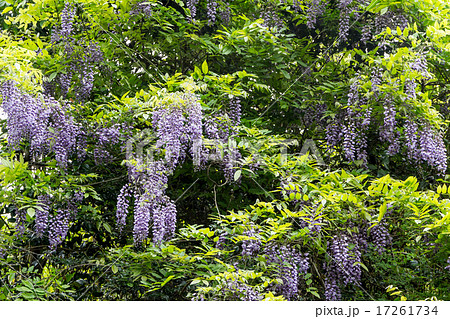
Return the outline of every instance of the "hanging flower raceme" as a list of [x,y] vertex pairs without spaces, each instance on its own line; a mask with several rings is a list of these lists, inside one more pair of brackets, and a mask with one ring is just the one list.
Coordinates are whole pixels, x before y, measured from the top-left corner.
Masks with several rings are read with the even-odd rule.
[[333,238],[328,253],[331,259],[324,267],[326,271],[325,282],[325,296],[326,300],[333,301],[340,300],[341,296],[340,285],[345,286],[352,283],[358,284],[361,279],[361,250],[358,241],[344,234],[340,234]]
[[301,274],[306,274],[310,266],[309,263],[309,258],[307,253],[303,254],[295,248],[288,245],[276,244],[265,246],[263,253],[266,257],[267,263],[276,267],[279,276],[282,280],[282,284],[279,284],[274,287],[276,292],[283,295],[286,299],[291,300],[298,295],[298,287],[299,279]]
[[307,6],[306,13],[307,25],[309,29],[314,29],[318,18],[323,14],[326,6],[326,3],[321,0],[309,0]]
[[[153,242],[158,244],[172,237],[175,231],[176,217],[176,205],[165,193],[168,177],[190,154],[197,168],[202,167],[212,156],[203,143],[203,128],[205,128],[206,137],[225,143],[240,123],[241,113],[241,107],[239,98],[231,98],[228,112],[221,117],[221,122],[212,119],[205,121],[204,127],[202,108],[198,98],[194,93],[169,93],[156,104],[152,112],[152,122],[153,130],[156,136],[156,143],[151,145],[154,158],[150,159],[136,158],[139,152],[142,156],[143,151],[135,152],[127,149],[128,158],[128,166],[129,184],[123,187],[119,194],[116,214],[118,230],[122,231],[125,226],[131,200],[134,198],[134,219],[133,234],[135,245],[141,245],[151,233]],[[220,160],[226,179],[234,181],[237,160],[242,156],[234,145],[225,150],[225,155]],[[150,232],[150,222],[153,226]]]
[[152,114],[152,122],[156,132],[157,138],[156,148],[165,150],[165,164],[169,171],[173,171],[178,164],[183,162],[186,156],[188,150],[193,157],[194,153],[194,142],[202,138],[202,109],[197,97],[191,93],[172,93],[163,101],[156,106]]
[[69,156],[77,152],[77,139],[80,133],[79,126],[60,103],[52,98],[44,95],[40,95],[33,97],[26,93],[21,92],[14,83],[9,81],[4,83],[0,89],[0,93],[2,97],[2,102],[1,107],[7,116],[8,144],[12,149],[17,150],[21,148],[24,141],[29,142],[31,154],[34,157],[49,155],[53,152],[58,165],[65,170],[69,163]]
[[[118,228],[121,232],[125,226],[131,198],[134,197],[134,216],[133,237],[136,245],[141,245],[148,237],[150,233],[150,223],[152,223],[152,234],[153,242],[158,244],[172,237],[175,232],[176,216],[176,205],[165,193],[167,186],[168,177],[178,165],[184,161],[188,153],[194,155],[195,141],[202,138],[202,109],[197,97],[191,93],[172,93],[155,106],[152,115],[152,123],[157,137],[155,147],[159,159],[140,159],[128,162],[129,183],[123,187],[118,197],[117,213],[116,211]],[[128,155],[133,157],[133,153]]]

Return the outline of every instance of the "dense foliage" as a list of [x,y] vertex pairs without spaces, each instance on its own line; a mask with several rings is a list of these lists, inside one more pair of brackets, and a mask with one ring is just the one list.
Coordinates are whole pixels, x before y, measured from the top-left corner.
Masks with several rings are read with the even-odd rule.
[[413,1],[291,0],[106,0],[0,0],[0,109],[4,115],[0,145],[0,300],[397,300],[450,299],[450,177],[448,168],[450,67],[450,2],[442,0]]

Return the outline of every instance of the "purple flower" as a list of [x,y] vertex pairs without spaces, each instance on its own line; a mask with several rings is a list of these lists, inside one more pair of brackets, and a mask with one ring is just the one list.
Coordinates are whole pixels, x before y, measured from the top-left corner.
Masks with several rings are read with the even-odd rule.
[[141,195],[142,196],[136,196],[135,202],[134,217],[134,222],[133,237],[135,245],[141,245],[143,241],[147,240],[149,229],[149,225],[151,214],[152,204],[146,200],[146,197]]
[[222,291],[226,295],[231,295],[232,300],[251,301],[257,301],[261,300],[265,297],[249,285],[239,281],[231,279],[228,279]]
[[80,133],[78,125],[70,115],[66,112],[65,107],[51,97],[45,96],[38,96],[35,98],[18,90],[14,83],[9,81],[4,83],[0,89],[3,100],[0,107],[4,110],[7,115],[8,143],[11,148],[16,150],[19,149],[22,141],[29,141],[31,154],[35,158],[53,153],[58,164],[62,169],[66,169],[69,162],[69,156],[76,152],[77,138]]
[[73,8],[71,4],[67,3],[65,3],[64,8],[61,13],[61,29],[59,33],[61,38],[68,38],[71,36],[73,28],[73,23],[75,16],[75,8]]
[[273,265],[276,269],[277,274],[283,283],[274,287],[276,292],[283,295],[286,299],[291,300],[296,299],[298,292],[299,276],[302,274],[306,274],[309,268],[309,263],[308,254],[302,254],[296,249],[288,245],[274,244],[264,247],[263,253],[266,257],[267,263]]
[[379,254],[381,254],[385,251],[387,246],[391,244],[392,240],[392,238],[387,229],[387,225],[385,221],[382,221],[370,229],[370,232],[369,241],[374,244]]
[[190,16],[188,16],[188,19],[190,23],[193,23],[196,16],[197,9],[196,6],[198,4],[199,0],[186,0],[186,7],[188,8],[190,12]]
[[217,1],[213,0],[207,0],[207,10],[208,24],[211,25],[215,23],[217,11],[218,6]]
[[68,212],[63,210],[57,210],[56,216],[51,216],[49,220],[49,239],[50,249],[55,250],[57,246],[63,242],[67,235],[69,228],[70,217]]
[[122,231],[126,224],[126,219],[128,212],[129,205],[129,201],[133,193],[132,192],[131,185],[129,184],[125,184],[120,191],[120,192],[117,199],[117,212],[116,210],[117,225],[119,232],[123,232]]
[[35,229],[38,237],[42,238],[44,234],[47,229],[48,223],[49,213],[51,204],[50,197],[49,195],[41,195],[37,197],[39,198],[38,199],[41,203],[41,208],[43,209],[38,209],[36,210],[35,225]]
[[450,271],[450,255],[447,260],[447,264],[448,264],[445,268],[445,269]]
[[307,27],[310,29],[314,29],[318,17],[320,17],[323,13],[325,9],[326,5],[322,0],[309,0],[308,2],[306,13],[307,23]]
[[[247,240],[242,241],[242,255],[245,256],[256,256],[260,249],[261,245],[261,243],[259,239],[251,239]],[[256,233],[254,228],[253,228],[243,233],[245,236],[252,237],[256,237],[257,233]]]

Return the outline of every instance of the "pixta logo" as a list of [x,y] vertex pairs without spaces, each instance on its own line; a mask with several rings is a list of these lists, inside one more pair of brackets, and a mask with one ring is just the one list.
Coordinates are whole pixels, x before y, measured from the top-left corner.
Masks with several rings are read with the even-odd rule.
[[[267,145],[261,142],[257,143],[244,138],[240,138],[238,143],[236,139],[232,138],[226,139],[210,139],[202,138],[194,140],[189,146],[184,147],[185,151],[191,153],[194,167],[198,168],[203,166],[206,163],[224,163],[233,166],[237,166],[237,164],[242,158],[240,150],[243,150],[252,157],[252,162],[262,166],[266,164],[263,158],[263,152],[267,152]],[[135,135],[126,142],[126,158],[128,163],[135,165],[140,165],[145,166],[156,160],[162,161],[166,164],[165,160],[171,157],[168,149],[164,149],[164,145],[159,145],[157,135],[151,129],[145,129]],[[299,142],[295,139],[286,139],[272,143],[271,147],[278,150],[279,154],[278,159],[278,165],[285,165],[290,155],[289,148],[294,146],[298,148]],[[294,155],[308,155],[320,165],[326,165],[315,142],[311,139],[307,139],[302,145],[301,152]]]
[[126,147],[126,159],[129,163],[142,165],[144,166],[154,161],[155,155],[157,151],[156,147],[157,137],[153,131],[149,129],[145,129],[136,134],[127,140]]

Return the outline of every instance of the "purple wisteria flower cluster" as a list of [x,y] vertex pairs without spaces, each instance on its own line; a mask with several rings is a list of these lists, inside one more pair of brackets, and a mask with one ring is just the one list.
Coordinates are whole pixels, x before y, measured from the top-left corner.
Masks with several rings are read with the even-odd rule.
[[49,219],[48,235],[49,239],[50,247],[53,251],[59,245],[63,242],[67,235],[69,228],[70,221],[69,212],[62,210],[57,210],[56,215],[51,215]]
[[220,10],[219,11],[220,17],[223,23],[225,24],[229,24],[231,21],[231,12],[230,5],[228,1],[224,1],[222,6]]
[[266,258],[267,264],[274,267],[277,275],[282,281],[282,283],[275,286],[274,289],[277,293],[283,295],[288,300],[294,300],[298,295],[298,287],[301,274],[306,274],[310,266],[309,263],[309,258],[307,253],[303,254],[293,247],[289,245],[277,244],[272,244],[266,246],[263,250],[263,254]]
[[365,165],[367,156],[366,147],[367,149],[366,131],[370,125],[372,109],[370,107],[365,109],[362,108],[363,105],[367,104],[367,100],[359,94],[359,89],[361,80],[359,75],[351,84],[348,95],[348,104],[350,107],[345,112],[341,112],[341,115],[335,118],[335,123],[330,123],[326,130],[327,130],[327,140],[333,143],[329,146],[334,146],[341,142],[346,159],[350,161],[362,160],[363,164]]
[[432,128],[430,124],[424,124],[421,131],[419,132],[420,158],[429,165],[436,168],[440,174],[444,175],[446,171],[447,167],[447,159],[446,148],[443,137],[441,133],[437,132]]
[[228,296],[227,300],[251,301],[260,301],[265,297],[253,287],[247,284],[237,280],[229,279],[226,283],[222,289],[223,295]]
[[339,112],[331,122],[326,126],[325,131],[327,147],[329,151],[339,146],[343,138],[344,137],[342,128],[344,120],[343,117],[344,113],[343,112]]
[[9,81],[4,83],[0,88],[0,93],[2,97],[2,103],[0,106],[7,115],[8,143],[12,149],[19,149],[21,142],[25,141],[29,142],[31,156],[36,160],[43,156],[53,153],[58,164],[62,169],[66,169],[69,163],[69,155],[77,153],[77,138],[80,132],[79,126],[67,112],[64,106],[52,98],[44,95],[40,95],[33,97],[20,91],[13,82]]
[[[250,239],[246,240],[243,240],[242,245],[242,255],[245,256],[256,256],[258,253],[261,247],[261,243],[259,239]],[[258,238],[256,237],[257,233],[254,228],[251,228],[251,229],[245,232],[244,233],[245,236]]]
[[365,44],[372,39],[371,27],[370,24],[367,24],[363,26],[361,30],[361,42]]
[[[231,20],[231,12],[230,5],[229,1],[206,0],[206,16],[208,20],[208,25],[212,25],[215,24],[219,16],[221,20],[224,24],[228,24]],[[197,15],[199,0],[186,0],[186,7],[189,11],[187,18],[190,23],[194,23]]]
[[207,10],[208,24],[211,25],[215,23],[216,19],[217,12],[218,8],[218,4],[216,0],[207,0]]
[[[72,83],[75,82],[74,89],[74,98],[83,103],[88,100],[94,85],[94,77],[95,69],[104,59],[103,52],[98,44],[90,41],[86,44],[75,40],[74,35],[75,8],[70,4],[66,2],[64,8],[61,13],[61,28],[55,28],[52,33],[52,42],[54,46],[58,45],[63,47],[63,54],[66,60],[70,61],[65,68],[56,78],[59,88],[59,95],[65,99],[72,86]],[[54,85],[50,83],[44,83],[47,89],[46,92],[52,95],[56,94]]]
[[228,115],[231,122],[232,127],[234,128],[239,125],[240,125],[242,113],[241,112],[241,102],[239,98],[238,97],[234,97],[230,99],[229,104],[229,108]]
[[[0,93],[2,97],[1,109],[7,114],[8,144],[12,149],[19,149],[23,146],[29,144],[31,161],[38,161],[47,156],[54,156],[58,165],[62,170],[66,170],[71,163],[70,155],[80,155],[80,145],[77,140],[80,134],[80,127],[68,113],[65,106],[54,99],[45,95],[40,95],[33,97],[26,93],[21,92],[12,81],[7,81],[0,88]],[[36,209],[35,230],[38,238],[42,238],[47,230],[49,239],[50,248],[54,249],[63,242],[67,234],[70,222],[76,219],[77,208],[83,197],[83,193],[78,192],[61,207],[54,208],[49,195],[40,195],[38,198],[40,209]],[[25,210],[18,210],[18,234],[23,233],[26,214]]]
[[18,209],[18,208],[14,206],[13,208],[16,221],[16,229],[15,236],[18,237],[19,237],[25,234],[26,228],[26,218],[27,214],[26,210],[22,209]]
[[347,39],[349,34],[350,24],[350,16],[351,14],[355,8],[351,5],[353,1],[354,0],[339,0],[338,4],[337,5],[340,11],[339,24],[339,42],[345,42]]
[[428,71],[427,61],[425,57],[421,56],[417,58],[412,62],[410,63],[410,67],[411,69],[420,73],[424,76],[426,76]]
[[387,228],[387,224],[384,220],[374,226],[370,229],[369,242],[373,243],[375,245],[375,249],[377,250],[379,254],[382,254],[391,243],[392,242],[392,238]]
[[208,144],[212,144],[210,148],[203,144],[201,148],[198,148],[196,156],[199,168],[205,167],[208,160],[213,160],[221,163],[222,168],[225,177],[227,181],[235,182],[234,177],[235,173],[240,166],[239,160],[243,157],[242,156],[231,137],[237,133],[237,128],[240,124],[241,116],[241,103],[239,98],[235,97],[230,99],[227,111],[218,114],[205,119],[204,128],[204,136],[207,140]]
[[60,14],[61,24],[59,28],[55,26],[52,32],[51,41],[53,43],[63,40],[69,39],[72,34],[73,30],[73,24],[75,17],[76,10],[71,3],[65,2],[64,7]]
[[327,123],[326,121],[325,114],[328,108],[326,104],[324,103],[318,103],[300,111],[300,110],[296,109],[296,113],[299,113],[303,120],[305,127],[309,127],[315,124],[321,127],[326,127]]
[[72,197],[62,204],[57,204],[53,203],[52,199],[48,194],[38,196],[38,201],[39,199],[41,209],[36,209],[35,230],[38,238],[43,238],[46,232],[48,231],[49,249],[54,250],[65,240],[71,223],[77,219],[78,209],[84,198],[84,192],[78,191],[72,195]]
[[142,13],[145,17],[151,17],[153,12],[152,10],[152,6],[150,2],[143,0],[145,1],[138,1],[133,7],[130,11],[130,14],[133,15],[138,15]]
[[420,152],[418,152],[419,148],[418,133],[418,126],[415,122],[410,120],[406,120],[405,127],[405,139],[407,151],[407,156],[409,160],[413,163],[417,163],[420,159]]
[[336,264],[334,263],[330,263],[324,267],[326,269],[325,276],[324,286],[325,286],[324,294],[325,300],[330,301],[337,301],[341,300],[342,296],[341,295],[341,290],[339,284],[339,275],[337,270],[336,269]]
[[[378,67],[374,67],[371,72],[372,95],[368,98],[360,94],[360,76],[350,83],[348,97],[348,108],[337,113],[335,117],[325,126],[326,139],[329,151],[341,145],[345,158],[350,161],[362,161],[363,166],[367,165],[367,132],[370,125],[373,121],[372,117],[373,111],[372,107],[368,106],[369,102],[379,103],[383,106],[382,123],[378,128],[379,140],[387,144],[387,153],[390,157],[404,151],[409,162],[414,165],[424,163],[436,169],[440,174],[444,174],[447,166],[447,154],[442,134],[424,120],[420,121],[416,120],[412,117],[406,120],[402,129],[402,120],[398,119],[397,102],[393,100],[392,96],[386,93],[382,94],[379,89],[383,82],[383,70]],[[406,79],[405,84],[405,92],[411,100],[416,98],[416,83],[411,79]],[[418,57],[410,67],[416,71],[426,75],[426,61]],[[405,140],[404,146],[400,143]]]
[[412,79],[406,79],[405,81],[404,88],[404,92],[410,100],[414,100],[417,98],[416,91],[417,83]]
[[350,85],[348,96],[348,108],[338,113],[333,120],[325,128],[327,141],[329,150],[342,144],[343,153],[346,159],[350,161],[361,161],[363,166],[367,164],[367,138],[366,133],[372,120],[372,108],[367,106],[367,99],[359,94],[360,79],[358,76]]
[[326,271],[325,284],[325,299],[331,301],[340,300],[341,296],[341,292],[340,287],[353,283],[359,283],[361,279],[361,268],[360,264],[361,260],[361,250],[359,246],[358,241],[354,239],[346,234],[339,234],[334,237],[327,251],[331,259],[324,267]]
[[317,22],[317,18],[321,16],[324,12],[326,7],[326,2],[322,0],[309,0],[308,3],[306,11],[307,27],[310,29],[314,29]]
[[216,248],[222,250],[224,250],[226,246],[227,242],[227,233],[225,232],[221,232],[219,235],[218,239],[215,245]]
[[168,102],[164,102],[157,105],[152,114],[152,124],[156,131],[157,139],[156,148],[165,150],[164,160],[169,171],[173,171],[177,165],[184,161],[188,152],[194,157],[194,142],[202,139],[202,118],[203,120],[202,108],[196,96],[190,93],[178,94],[174,93],[169,95]]
[[326,128],[326,139],[328,144],[328,148],[332,148],[341,145],[346,159],[350,161],[361,161],[363,166],[367,164],[367,139],[366,132],[371,122],[372,108],[364,109],[356,109],[354,112],[347,108],[347,112],[337,116],[332,123],[329,123]]
[[125,184],[120,191],[120,192],[117,199],[117,206],[116,215],[117,223],[117,227],[120,233],[122,232],[126,224],[126,219],[128,214],[128,210],[130,205],[130,200],[135,196],[133,188],[131,183]]
[[188,18],[191,23],[195,21],[195,19],[197,11],[197,7],[196,7],[199,1],[200,0],[186,0],[186,7],[189,9],[190,13],[190,17],[189,15]]
[[[327,253],[329,260],[324,264],[323,268],[325,271],[325,299],[331,301],[341,300],[341,288],[345,287],[351,284],[359,285],[361,281],[362,270],[361,266],[362,258],[362,254],[367,252],[370,246],[381,255],[386,252],[386,250],[393,240],[388,228],[385,218],[373,227],[366,221],[361,222],[357,224],[351,220],[347,225],[346,229],[356,229],[356,232],[352,231],[351,233],[343,232],[336,234],[330,241],[327,249]],[[388,206],[388,210],[384,216],[387,217],[392,213],[392,207]]]
[[445,174],[447,167],[447,156],[446,149],[442,134],[438,132],[429,124],[421,123],[421,128],[413,119],[407,119],[405,125],[405,143],[407,151],[407,157],[411,164],[427,163],[430,167],[435,167],[440,174]]
[[383,104],[384,108],[384,122],[380,129],[380,140],[389,143],[388,150],[388,155],[394,155],[398,153],[400,149],[399,139],[401,134],[397,128],[396,113],[396,107],[391,97],[387,95],[384,98]]
[[129,136],[130,127],[125,124],[119,124],[115,123],[110,126],[104,126],[97,128],[93,134],[94,144],[94,160],[97,165],[110,163],[113,159],[111,153],[111,149],[117,146],[121,146],[121,150],[125,150],[125,141]]
[[41,204],[41,209],[37,209],[36,211],[35,226],[35,230],[38,238],[42,238],[48,226],[49,212],[50,212],[51,204],[51,199],[49,195],[40,195],[39,194],[38,199]]
[[284,25],[283,20],[279,17],[277,13],[274,9],[270,7],[267,7],[261,11],[259,18],[264,20],[263,25],[264,26],[270,28],[274,28],[281,29]]
[[[197,96],[192,93],[171,93],[155,107],[152,113],[152,122],[156,135],[156,142],[155,146],[159,158],[146,159],[138,158],[133,161],[129,160],[128,165],[129,184],[123,187],[118,197],[117,212],[117,225],[119,230],[123,230],[132,198],[134,202],[134,221],[133,234],[135,245],[141,245],[146,240],[150,232],[150,223],[152,223],[152,239],[154,243],[158,244],[171,238],[175,232],[176,220],[176,204],[164,193],[167,187],[168,177],[178,165],[184,161],[188,154],[195,156],[195,142],[202,139],[202,122],[203,116],[201,106]],[[127,154],[132,158],[136,158],[135,154]]]
[[[130,181],[134,186],[134,217],[133,236],[135,245],[140,246],[149,237],[149,232],[150,222],[153,222],[152,229],[152,236],[153,242],[158,244],[172,237],[175,231],[176,221],[176,208],[175,204],[165,193],[167,186],[167,177],[168,173],[167,168],[161,161],[155,161],[142,166],[131,166]],[[130,186],[122,189],[119,195],[117,208],[118,228],[122,230],[125,225],[131,193]]]

